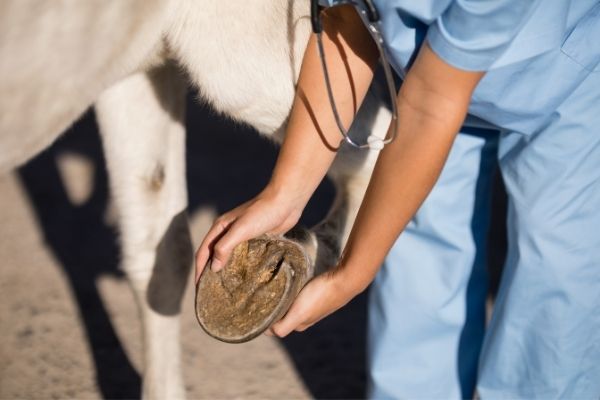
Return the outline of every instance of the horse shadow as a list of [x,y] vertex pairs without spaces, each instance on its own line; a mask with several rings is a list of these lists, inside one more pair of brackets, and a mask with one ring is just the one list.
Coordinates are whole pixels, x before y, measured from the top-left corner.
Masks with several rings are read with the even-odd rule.
[[[120,278],[125,277],[118,267],[119,254],[116,232],[105,220],[108,203],[107,177],[104,166],[104,159],[93,115],[90,111],[55,143],[17,171],[28,196],[44,236],[45,242],[58,260],[74,296],[81,321],[91,349],[93,361],[96,367],[96,378],[99,389],[103,397],[116,399],[139,398],[141,393],[141,379],[126,355],[96,286],[97,279],[104,274]],[[58,167],[58,157],[65,153],[83,155],[93,163],[94,171],[92,192],[83,204],[73,204],[69,197]]]

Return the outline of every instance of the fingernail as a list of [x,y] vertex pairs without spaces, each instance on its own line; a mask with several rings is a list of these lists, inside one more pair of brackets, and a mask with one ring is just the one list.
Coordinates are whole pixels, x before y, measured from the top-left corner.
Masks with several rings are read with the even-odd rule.
[[214,260],[210,262],[210,267],[213,272],[218,272],[222,267],[220,262],[216,260]]

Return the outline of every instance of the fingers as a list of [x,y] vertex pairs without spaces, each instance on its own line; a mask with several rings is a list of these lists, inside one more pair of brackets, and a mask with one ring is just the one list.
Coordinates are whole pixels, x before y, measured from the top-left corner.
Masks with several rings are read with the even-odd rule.
[[197,282],[211,255],[213,247],[220,237],[222,237],[231,224],[235,221],[235,217],[232,212],[224,215],[215,221],[203,240],[196,254],[196,270],[195,281]]
[[340,308],[350,300],[355,294],[339,290],[338,284],[332,276],[328,274],[322,274],[310,281],[302,290],[283,319],[271,326],[271,332],[280,337],[284,337],[293,331],[303,331],[307,329]]
[[239,219],[230,224],[228,229],[219,236],[217,236],[217,240],[212,247],[211,268],[215,273],[222,269],[227,262],[231,253],[236,245],[253,237],[253,231],[244,223],[243,219]]
[[300,332],[305,330],[313,325],[318,321],[313,321],[307,322],[305,316],[305,315],[297,313],[288,313],[283,319],[273,325],[270,329],[270,336],[274,335],[278,337],[282,338],[294,331]]
[[333,305],[329,304],[328,300],[324,295],[324,290],[326,290],[322,285],[321,278],[317,278],[312,281],[303,289],[286,314],[282,319],[271,326],[271,330],[277,337],[284,337],[293,331],[303,331],[307,329],[323,318],[331,312],[330,308],[338,308]]
[[272,200],[267,200],[256,198],[218,218],[204,238],[196,254],[196,283],[210,258],[211,269],[217,273],[227,262],[232,251],[237,244],[265,233],[271,234],[283,233],[286,227],[296,222],[302,211],[294,212]]
[[231,253],[236,245],[261,233],[261,224],[253,223],[254,219],[251,212],[244,214],[248,211],[246,206],[241,206],[218,218],[206,235],[197,252],[196,259],[196,274],[195,278],[196,283],[210,258],[210,268],[217,273],[227,262]]
[[275,335],[271,328],[268,328],[264,333],[265,337],[266,336],[272,337],[275,336]]

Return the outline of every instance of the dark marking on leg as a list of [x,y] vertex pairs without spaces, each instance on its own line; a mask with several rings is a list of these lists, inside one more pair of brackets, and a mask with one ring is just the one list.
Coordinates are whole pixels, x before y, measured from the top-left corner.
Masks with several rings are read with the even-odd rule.
[[150,177],[149,182],[149,186],[152,191],[159,191],[162,187],[165,180],[165,172],[164,167],[162,163],[158,162],[153,171]]

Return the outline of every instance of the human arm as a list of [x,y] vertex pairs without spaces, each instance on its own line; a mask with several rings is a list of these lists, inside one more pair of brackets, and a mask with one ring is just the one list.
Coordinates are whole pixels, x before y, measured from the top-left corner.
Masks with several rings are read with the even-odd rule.
[[455,136],[464,118],[473,90],[484,73],[464,71],[484,71],[516,60],[524,55],[507,51],[516,35],[541,3],[536,0],[526,1],[506,0],[491,2],[466,1],[452,2],[442,15],[428,27],[427,41],[407,76],[397,100],[400,124],[397,140],[385,149],[380,156],[367,192],[340,262],[331,272],[317,277],[305,287],[283,320],[275,324],[272,329],[278,336],[284,336],[293,330],[303,330],[342,306],[363,289],[372,281],[385,255],[428,193],[439,174]]
[[283,337],[293,330],[303,330],[339,308],[368,286],[392,245],[428,194],[440,173],[454,139],[465,117],[473,90],[484,74],[480,72],[468,72],[453,67],[441,60],[426,44],[422,48],[398,95],[397,100],[400,121],[397,139],[383,150],[379,157],[362,204],[340,261],[332,271],[316,278],[305,287],[284,318],[272,327],[273,333]]
[[[265,189],[255,198],[218,218],[205,237],[197,253],[196,262],[196,280],[210,257],[214,271],[220,269],[226,262],[233,248],[240,242],[265,233],[277,234],[286,232],[297,222],[305,205],[325,174],[335,156],[340,139],[339,132],[333,116],[327,95],[314,35],[313,34],[306,48],[298,83],[297,90],[284,141],[271,180]],[[345,126],[349,126],[371,82],[378,55],[376,47],[352,6],[330,8],[324,16],[323,44],[328,58],[328,70],[338,72],[331,74],[331,82],[339,112]]]

